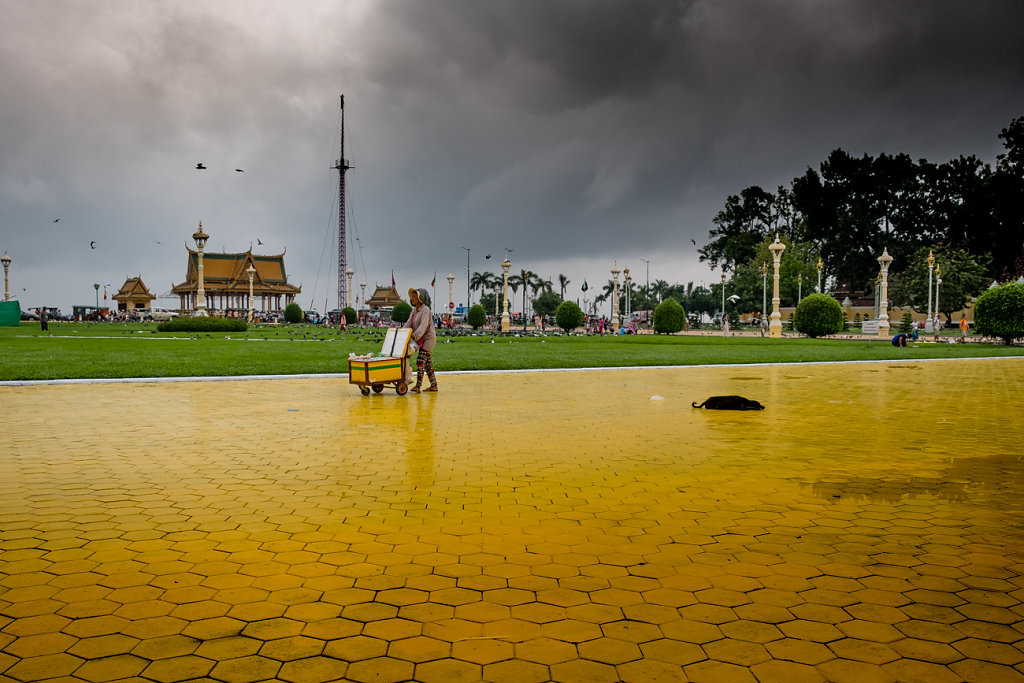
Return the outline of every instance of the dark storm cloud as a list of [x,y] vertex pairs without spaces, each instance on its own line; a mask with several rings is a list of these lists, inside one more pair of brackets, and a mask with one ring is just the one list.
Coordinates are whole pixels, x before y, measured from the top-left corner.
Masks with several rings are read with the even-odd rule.
[[[290,277],[320,302],[331,267],[336,177],[338,93],[346,94],[352,218],[349,260],[369,283],[390,281],[390,269],[416,282],[451,270],[464,285],[465,251],[472,248],[471,270],[497,270],[481,256],[512,247],[514,266],[599,282],[612,261],[654,256],[651,276],[679,282],[704,276],[689,239],[702,243],[726,197],[754,183],[773,191],[840,146],[853,153],[903,152],[937,161],[973,153],[990,162],[1001,147],[996,133],[1024,111],[1023,11],[1019,2],[792,2],[455,0],[324,3],[230,2],[0,2],[0,250],[10,250],[18,275],[49,284],[59,272],[74,280],[76,302],[93,285],[140,273],[157,294],[184,278],[184,244],[202,219],[215,249],[243,250],[259,236],[267,253],[287,248]],[[81,251],[94,238],[99,248]]]

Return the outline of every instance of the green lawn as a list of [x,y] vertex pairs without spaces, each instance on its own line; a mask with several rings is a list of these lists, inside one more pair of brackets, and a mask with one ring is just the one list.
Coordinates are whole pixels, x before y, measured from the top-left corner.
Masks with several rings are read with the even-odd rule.
[[[257,375],[347,372],[347,355],[379,351],[384,330],[359,330],[343,333],[307,325],[255,327],[244,333],[216,334],[159,333],[155,324],[121,323],[50,323],[50,335],[40,332],[38,323],[24,323],[19,327],[0,328],[0,380],[39,380],[43,379]],[[959,344],[920,342],[905,349],[894,348],[885,340],[783,338],[694,336],[495,337],[491,335],[446,337],[442,335],[434,352],[434,364],[438,371],[760,363],[1014,356],[1024,355],[1024,347],[977,343]]]

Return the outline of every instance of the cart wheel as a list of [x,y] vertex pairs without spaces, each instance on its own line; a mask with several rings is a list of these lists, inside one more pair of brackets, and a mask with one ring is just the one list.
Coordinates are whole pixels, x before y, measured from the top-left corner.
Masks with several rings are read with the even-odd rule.
[[383,390],[384,386],[380,384],[376,384],[372,386],[372,388],[374,393],[381,393]]
[[366,396],[370,394],[370,390],[369,387],[365,386],[360,386],[360,390],[362,394],[362,395]]
[[403,395],[407,394],[408,390],[408,385],[404,382],[399,382],[396,386],[396,391],[398,395]]

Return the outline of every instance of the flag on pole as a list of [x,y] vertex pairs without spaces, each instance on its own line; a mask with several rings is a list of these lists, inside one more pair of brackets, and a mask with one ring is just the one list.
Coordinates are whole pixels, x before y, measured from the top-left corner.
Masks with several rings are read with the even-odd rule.
[[436,271],[435,271],[432,279],[431,286],[431,287],[435,287],[436,285]]
[[392,282],[392,286],[395,287],[396,285],[394,274],[394,273],[392,269],[392,276],[391,280]]

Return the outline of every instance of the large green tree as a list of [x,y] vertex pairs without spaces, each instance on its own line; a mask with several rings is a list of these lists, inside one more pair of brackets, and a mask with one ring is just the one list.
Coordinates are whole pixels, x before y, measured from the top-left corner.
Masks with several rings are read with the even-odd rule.
[[[947,322],[951,322],[952,314],[965,308],[972,299],[983,291],[990,281],[988,277],[989,255],[975,256],[961,249],[937,246],[933,248],[923,247],[911,255],[902,271],[891,275],[888,294],[893,305],[912,308],[918,312],[925,312],[928,304],[929,271],[927,260],[929,253],[933,254],[942,279],[939,295],[940,312],[946,316]],[[934,290],[937,277],[933,271],[931,283]]]

